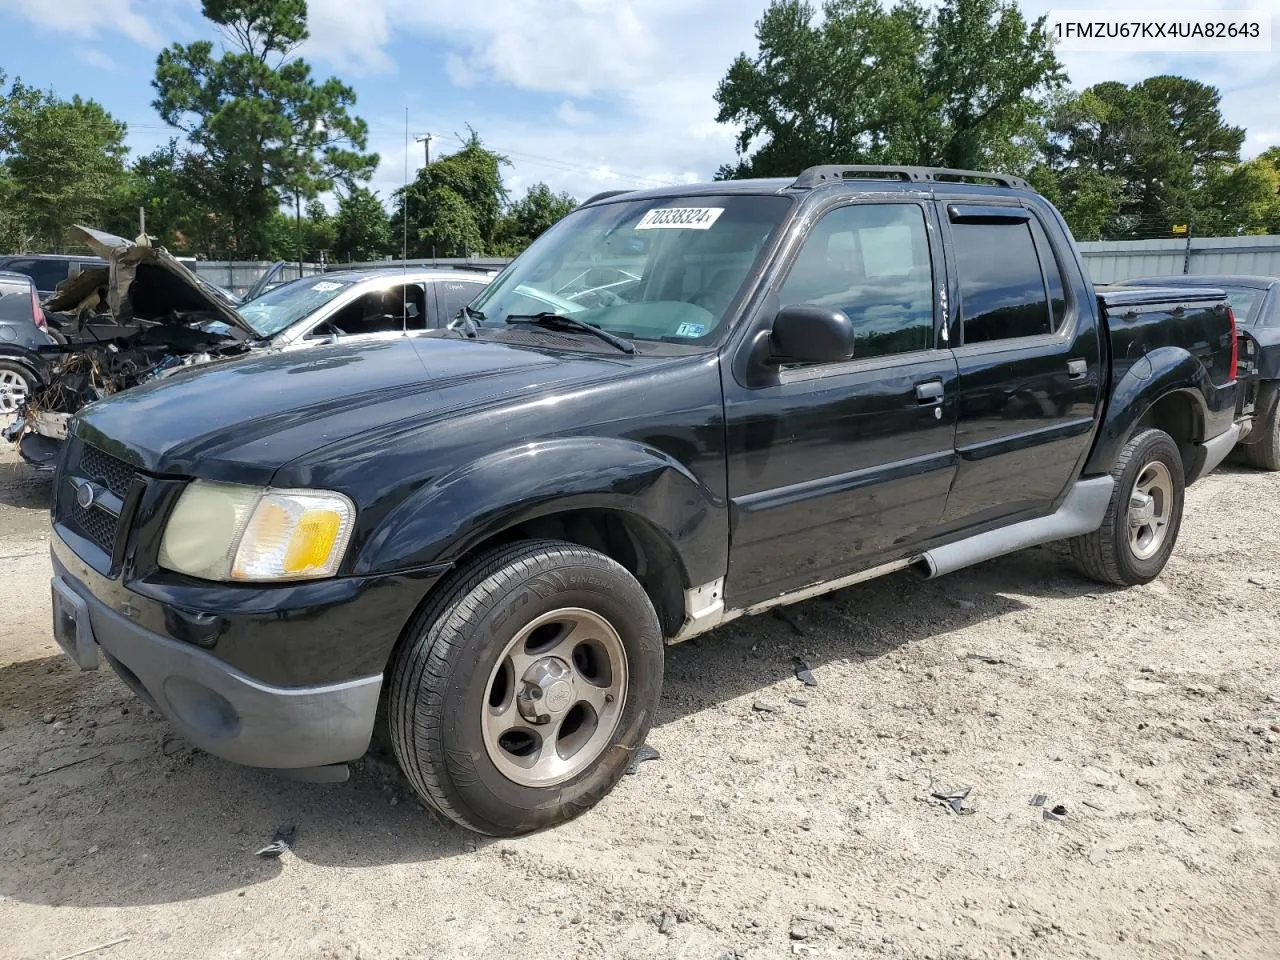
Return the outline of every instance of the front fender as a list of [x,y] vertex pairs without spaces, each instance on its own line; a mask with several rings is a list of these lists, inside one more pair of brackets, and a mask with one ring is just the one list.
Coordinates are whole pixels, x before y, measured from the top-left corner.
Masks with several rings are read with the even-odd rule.
[[668,542],[681,562],[683,583],[700,584],[724,575],[728,540],[728,505],[677,460],[650,446],[626,440],[585,437],[534,441],[495,452],[445,475],[417,490],[388,514],[364,543],[352,572],[358,574],[388,573],[457,560],[474,546],[514,526],[543,516],[588,509],[604,509],[630,514],[648,523]]
[[1151,350],[1133,363],[1117,383],[1110,397],[1092,451],[1085,468],[1086,476],[1109,473],[1121,450],[1138,424],[1157,401],[1171,394],[1178,393],[1186,396],[1194,411],[1193,440],[1198,443],[1205,440],[1205,425],[1210,413],[1206,398],[1220,392],[1210,381],[1207,371],[1199,360],[1182,348],[1167,346]]

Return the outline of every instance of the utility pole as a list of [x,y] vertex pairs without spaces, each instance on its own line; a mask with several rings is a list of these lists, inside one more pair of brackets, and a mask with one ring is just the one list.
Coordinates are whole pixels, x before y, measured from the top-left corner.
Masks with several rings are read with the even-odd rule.
[[429,133],[425,133],[422,137],[415,137],[415,142],[424,143],[424,155],[425,165],[429,167],[430,161],[430,143],[434,136]]
[[299,275],[300,279],[303,275],[303,248],[300,203],[300,193],[295,190],[295,210],[296,232],[297,256]]

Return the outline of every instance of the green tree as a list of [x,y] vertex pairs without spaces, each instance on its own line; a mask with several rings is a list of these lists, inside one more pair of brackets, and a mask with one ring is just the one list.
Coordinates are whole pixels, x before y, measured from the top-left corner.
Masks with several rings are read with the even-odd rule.
[[486,148],[473,129],[461,149],[420,169],[414,182],[396,192],[392,228],[393,242],[401,236],[408,198],[408,252],[410,257],[461,257],[490,251],[497,243],[497,230],[507,195],[501,176],[501,167],[510,163],[506,158]]
[[335,239],[334,243],[335,259],[351,261],[365,261],[379,259],[393,250],[388,214],[382,202],[375,193],[361,186],[338,198],[338,208],[335,218]]
[[200,178],[199,190],[228,222],[231,243],[240,255],[255,255],[270,245],[271,222],[281,203],[297,197],[310,199],[338,184],[348,189],[370,177],[379,159],[367,152],[367,124],[349,111],[356,99],[353,89],[334,78],[316,81],[307,62],[293,55],[307,35],[305,0],[202,0],[203,15],[220,28],[231,49],[216,57],[210,41],[173,45],[159,55],[153,85],[158,95],[153,104],[165,122],[184,132],[203,162],[188,171]]
[[820,12],[804,0],[774,0],[756,26],[757,55],[736,57],[717,89],[718,121],[738,125],[738,162],[721,167],[719,177],[793,175],[806,166],[822,163],[884,163],[1016,168],[1030,167],[1037,124],[1047,110],[1049,97],[1066,79],[1046,37],[1043,18],[1028,25],[1013,0],[944,0],[935,11],[909,0],[887,9],[877,0],[827,0]]
[[1118,82],[1101,83],[1058,103],[1047,125],[1044,173],[1058,181],[1068,222],[1087,236],[1101,215],[1104,224],[1100,232],[1107,240],[1167,236],[1175,223],[1198,222],[1214,231],[1231,227],[1221,216],[1219,196],[1238,190],[1244,181],[1226,179],[1237,162],[1245,131],[1226,124],[1221,112],[1219,91],[1209,85],[1181,77],[1155,76],[1130,87]]
[[540,182],[529,188],[524,197],[510,205],[498,224],[496,241],[492,247],[492,253],[504,256],[515,256],[536,239],[539,235],[574,209],[577,205],[577,200],[567,193],[556,194],[544,183]]
[[15,80],[7,93],[0,94],[0,163],[3,167],[0,189],[6,211],[0,229],[24,244],[61,251],[66,229],[78,221],[98,226],[125,184],[126,126],[113,118],[99,103],[76,96],[66,101]]

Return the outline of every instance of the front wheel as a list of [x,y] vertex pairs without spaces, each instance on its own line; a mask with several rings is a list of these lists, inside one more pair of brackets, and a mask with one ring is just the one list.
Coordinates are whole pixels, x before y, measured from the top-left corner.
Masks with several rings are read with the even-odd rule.
[[1160,429],[1144,429],[1134,435],[1122,450],[1111,472],[1115,485],[1101,527],[1093,533],[1072,539],[1070,545],[1074,561],[1085,575],[1100,582],[1126,586],[1148,583],[1160,574],[1174,549],[1182,518],[1185,482],[1181,455],[1172,438]]
[[0,417],[16,414],[26,400],[37,389],[37,382],[31,373],[21,364],[10,361],[0,361]]
[[1268,382],[1261,389],[1256,408],[1258,412],[1255,427],[1257,436],[1248,438],[1250,442],[1238,446],[1239,458],[1255,468],[1270,471],[1280,471],[1280,400],[1277,396],[1280,385]]
[[624,567],[597,551],[558,541],[536,541],[500,548],[465,566],[416,617],[391,669],[388,718],[393,748],[402,769],[420,796],[440,813],[471,830],[490,835],[515,835],[560,824],[589,809],[614,787],[647,734],[661,694],[664,640],[653,606],[639,583]]

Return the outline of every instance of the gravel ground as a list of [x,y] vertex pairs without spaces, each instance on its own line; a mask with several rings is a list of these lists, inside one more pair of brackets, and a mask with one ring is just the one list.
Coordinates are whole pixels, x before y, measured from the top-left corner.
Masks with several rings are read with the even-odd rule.
[[[387,758],[370,754],[345,785],[302,785],[229,765],[191,749],[108,672],[81,674],[60,657],[49,636],[46,483],[28,474],[5,450],[0,461],[0,573],[6,586],[0,628],[0,958],[58,958],[106,943],[93,957],[397,958],[454,956],[731,958],[816,957],[1269,958],[1280,957],[1280,668],[1274,639],[1280,604],[1280,477],[1229,467],[1193,488],[1176,555],[1158,582],[1118,592],[1081,580],[1056,548],[1035,549],[927,584],[901,575],[730,626],[669,652],[663,710],[648,742],[660,752],[591,813],[561,829],[513,841],[487,842],[424,813]],[[276,861],[253,856],[282,823],[296,823],[294,849]],[[808,660],[818,685],[805,688],[793,675],[793,655]],[[971,787],[959,814],[929,796]]]

